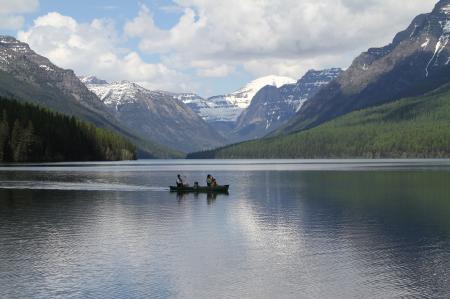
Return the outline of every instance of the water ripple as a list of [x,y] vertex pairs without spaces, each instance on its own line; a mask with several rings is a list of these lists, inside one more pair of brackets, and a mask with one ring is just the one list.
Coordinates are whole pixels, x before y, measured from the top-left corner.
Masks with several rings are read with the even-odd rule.
[[0,189],[11,189],[34,190],[55,190],[78,191],[108,191],[131,192],[147,191],[164,192],[170,190],[166,187],[142,186],[119,184],[100,183],[90,182],[68,182],[46,181],[0,181]]

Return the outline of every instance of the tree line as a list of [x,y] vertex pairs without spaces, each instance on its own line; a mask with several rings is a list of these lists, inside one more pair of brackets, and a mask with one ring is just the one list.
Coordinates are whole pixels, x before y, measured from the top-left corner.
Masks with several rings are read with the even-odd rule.
[[99,128],[75,118],[51,111],[44,108],[10,99],[0,97],[0,162],[41,162],[64,161],[101,161],[130,160],[136,158],[136,149],[134,145],[124,138],[112,132]]
[[321,158],[450,158],[450,85],[432,93],[421,97],[404,99],[391,103],[350,113],[314,128],[289,135],[251,141],[225,147],[214,150],[190,154],[187,158],[251,158],[304,158],[308,159]]

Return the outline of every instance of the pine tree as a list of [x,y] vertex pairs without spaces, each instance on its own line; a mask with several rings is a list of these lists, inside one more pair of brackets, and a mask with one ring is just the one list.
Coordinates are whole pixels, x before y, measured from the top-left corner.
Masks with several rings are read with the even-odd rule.
[[12,161],[16,162],[35,161],[76,161],[136,159],[136,148],[127,140],[116,134],[83,122],[73,117],[70,117],[28,104],[21,104],[16,101],[0,98],[0,134],[0,161]]
[[0,161],[2,162],[6,160],[6,156],[5,154],[6,148],[8,144],[9,134],[9,127],[6,121],[4,120],[3,119],[0,123]]

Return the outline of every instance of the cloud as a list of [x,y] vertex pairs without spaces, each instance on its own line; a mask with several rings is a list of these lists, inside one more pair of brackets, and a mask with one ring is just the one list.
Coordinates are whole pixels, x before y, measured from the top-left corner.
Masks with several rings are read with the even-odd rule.
[[[141,5],[135,16],[127,21],[118,31],[113,21],[106,19],[95,19],[87,23],[81,23],[71,17],[52,12],[36,19],[31,27],[18,33],[18,38],[26,42],[39,53],[48,57],[58,65],[73,69],[79,74],[87,75],[93,74],[110,81],[123,79],[137,82],[153,89],[204,91],[212,87],[205,84],[221,82],[221,78],[247,78],[274,74],[300,78],[309,68],[347,67],[358,53],[370,47],[386,45],[397,32],[406,28],[415,16],[431,10],[436,0],[411,0],[405,1],[389,0],[284,0],[174,0],[170,5],[153,12],[146,5]],[[38,0],[10,1],[0,8],[0,16],[7,15],[15,17],[0,19],[0,26],[20,27],[23,22],[22,14],[36,7]],[[154,16],[158,13],[180,16],[177,22],[170,28],[160,26]],[[139,47],[132,50],[123,45],[134,44],[137,40]],[[151,57],[154,62],[148,63],[145,57]],[[234,80],[224,80],[225,85]]]
[[380,46],[389,42],[397,32],[405,28],[416,14],[430,11],[436,1],[412,0],[405,1],[391,0],[290,0],[276,1],[262,0],[258,1],[226,0],[211,1],[205,0],[175,0],[176,4],[183,13],[176,25],[166,31],[156,26],[152,12],[142,4],[138,15],[124,26],[127,37],[138,38],[140,50],[149,53],[163,55],[166,62],[177,68],[193,68],[198,61],[207,61],[216,65],[215,69],[198,69],[198,75],[229,75],[224,66],[219,72],[219,66],[227,65],[229,69],[241,65],[254,75],[269,74],[273,73],[298,77],[309,67],[319,68],[327,66],[347,66],[356,52],[375,46]]
[[13,0],[15,1],[7,0],[0,0],[0,14],[10,14],[25,13],[29,13],[35,11],[39,6],[39,1],[37,0]]
[[317,57],[313,57],[309,58],[307,57],[295,59],[271,58],[261,58],[253,59],[243,62],[243,66],[246,71],[259,77],[269,74],[276,74],[282,76],[287,76],[298,79],[300,76],[297,74],[303,74],[306,70],[336,67],[337,66],[337,62],[348,61],[348,58],[340,55],[321,55]]
[[13,0],[15,1],[7,0],[0,0],[0,29],[15,30],[22,28],[25,18],[21,15],[28,13],[34,12],[39,6],[39,0]]
[[160,63],[151,64],[145,62],[138,52],[121,47],[123,41],[117,33],[112,21],[104,19],[95,19],[89,23],[80,23],[70,17],[62,15],[56,12],[52,12],[40,17],[35,20],[33,25],[27,31],[19,31],[18,39],[28,43],[38,53],[47,57],[59,67],[74,69],[79,75],[95,75],[110,81],[121,80],[127,80],[137,82],[149,88],[156,89],[185,90],[187,81],[184,75]]
[[201,77],[225,77],[229,75],[235,71],[235,67],[222,64],[224,65],[220,65],[208,68],[202,68],[197,71],[197,74]]

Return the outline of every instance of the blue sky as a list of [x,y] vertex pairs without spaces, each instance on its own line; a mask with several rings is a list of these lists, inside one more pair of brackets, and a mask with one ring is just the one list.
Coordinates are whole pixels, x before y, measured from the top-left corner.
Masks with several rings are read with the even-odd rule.
[[234,91],[253,79],[267,75],[287,76],[298,79],[310,68],[347,67],[356,55],[370,47],[384,45],[390,41],[396,32],[405,28],[417,14],[430,11],[437,1],[431,0],[373,0],[367,1],[337,0],[173,0],[110,1],[94,0],[65,1],[55,0],[0,0],[0,32],[15,36],[27,43],[37,52],[49,58],[58,66],[74,69],[78,75],[95,75],[110,81],[127,80],[137,82],[149,88],[176,91],[197,92],[205,97]]
[[39,9],[35,13],[28,15],[27,22],[30,26],[33,19],[41,15],[51,12],[56,11],[64,15],[71,16],[81,22],[88,22],[95,18],[112,18],[120,28],[128,20],[132,19],[138,11],[141,5],[145,5],[155,12],[155,20],[160,27],[168,29],[175,25],[181,15],[181,11],[168,10],[167,8],[173,6],[173,2],[169,0],[145,1],[122,1],[117,0],[113,1],[91,0],[63,1],[59,0],[41,0]]

